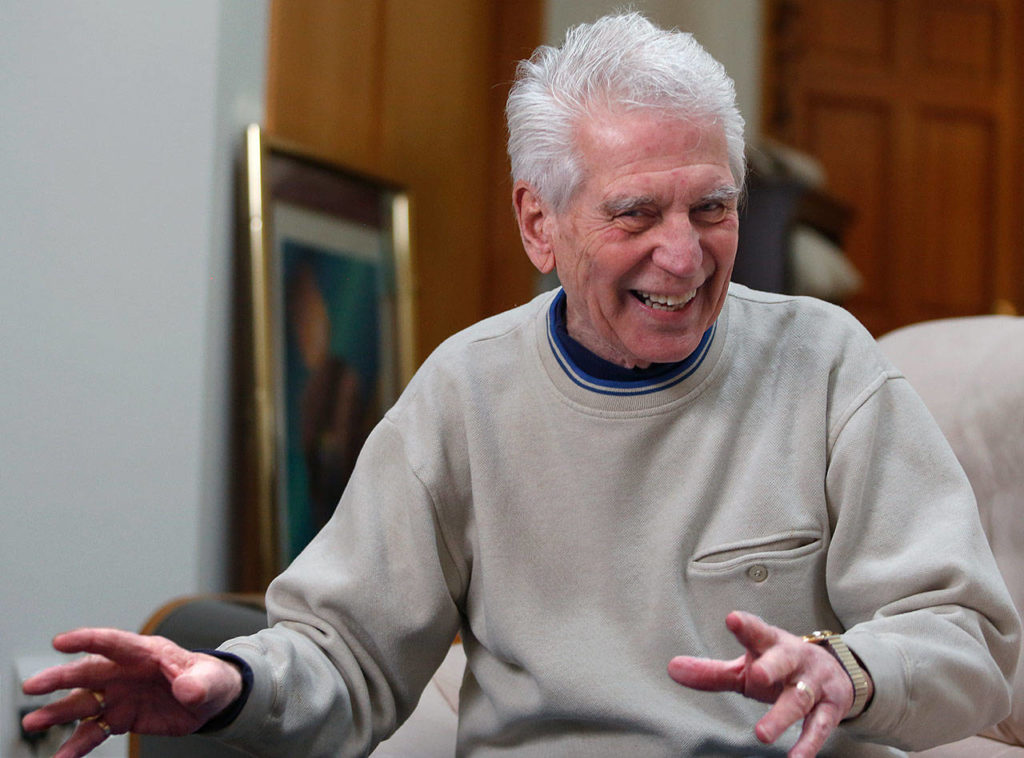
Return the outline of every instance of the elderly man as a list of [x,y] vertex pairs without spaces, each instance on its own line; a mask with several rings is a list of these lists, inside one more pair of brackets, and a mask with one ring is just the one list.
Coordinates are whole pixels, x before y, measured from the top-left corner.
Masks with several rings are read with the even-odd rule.
[[730,79],[689,35],[662,31],[629,13],[574,29],[561,49],[542,48],[522,66],[507,105],[515,207],[527,255],[541,272],[556,270],[564,287],[455,335],[435,352],[368,440],[333,520],[267,592],[271,629],[223,644],[217,658],[115,630],[82,630],[57,637],[58,650],[94,654],[29,681],[30,692],[80,688],[25,720],[31,728],[85,717],[60,756],[81,756],[113,730],[181,734],[204,728],[259,755],[364,755],[408,716],[456,632],[461,632],[469,662],[460,698],[460,756],[816,755],[882,756],[967,735],[1005,715],[1020,627],[981,530],[968,484],[924,407],[851,316],[818,301],[759,293],[730,284],[744,171],[742,128]]

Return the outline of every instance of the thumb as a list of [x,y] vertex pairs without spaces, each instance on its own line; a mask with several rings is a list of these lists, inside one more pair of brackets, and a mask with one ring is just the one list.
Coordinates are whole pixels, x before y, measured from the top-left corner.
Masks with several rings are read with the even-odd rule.
[[241,674],[235,665],[212,656],[202,655],[200,660],[173,680],[172,689],[175,699],[184,706],[194,711],[204,714],[215,714],[229,705],[241,694],[242,686]]
[[198,712],[205,711],[211,696],[210,684],[202,677],[191,671],[177,677],[172,684],[172,691],[175,698],[178,702],[190,710]]

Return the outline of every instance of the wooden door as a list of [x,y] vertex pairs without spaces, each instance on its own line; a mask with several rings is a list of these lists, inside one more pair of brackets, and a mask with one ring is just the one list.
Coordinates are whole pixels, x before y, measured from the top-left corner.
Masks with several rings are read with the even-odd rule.
[[865,287],[846,304],[876,335],[919,320],[990,312],[1024,305],[1024,266],[1022,262],[1022,120],[1024,43],[1020,0],[776,0],[770,4],[766,64],[765,132],[815,155],[825,166],[830,191],[855,208],[856,217],[846,240],[847,253],[865,278]]

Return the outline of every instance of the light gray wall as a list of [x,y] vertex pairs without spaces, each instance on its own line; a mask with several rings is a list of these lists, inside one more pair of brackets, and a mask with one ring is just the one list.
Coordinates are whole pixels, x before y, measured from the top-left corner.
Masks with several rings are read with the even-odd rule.
[[574,24],[592,21],[604,14],[619,10],[627,6],[643,13],[659,26],[691,32],[715,58],[723,64],[736,83],[738,104],[747,122],[747,137],[750,142],[759,134],[760,121],[762,33],[764,22],[764,0],[634,0],[628,3],[621,0],[546,0],[546,37],[548,44],[559,45],[566,29]]
[[[16,744],[13,660],[45,652],[54,632],[81,624],[137,628],[158,604],[180,594],[224,589],[226,581],[230,305],[233,208],[232,163],[245,122],[262,120],[267,0],[5,0],[0,5],[0,441],[0,755],[20,758],[31,754]],[[116,740],[104,755],[123,754],[123,742]]]

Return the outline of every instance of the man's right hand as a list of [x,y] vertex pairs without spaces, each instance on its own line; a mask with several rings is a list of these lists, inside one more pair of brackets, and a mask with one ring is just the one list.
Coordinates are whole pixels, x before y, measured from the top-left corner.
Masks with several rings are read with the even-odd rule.
[[128,732],[170,736],[191,734],[234,702],[242,692],[242,677],[236,666],[213,656],[188,651],[161,637],[145,636],[114,629],[80,629],[56,636],[53,647],[63,653],[88,653],[85,657],[41,672],[25,681],[23,687],[26,694],[39,695],[67,689],[73,690],[60,699],[26,715],[22,723],[27,731],[41,731],[56,725],[81,721],[53,758],[78,758],[87,754],[110,735]]

